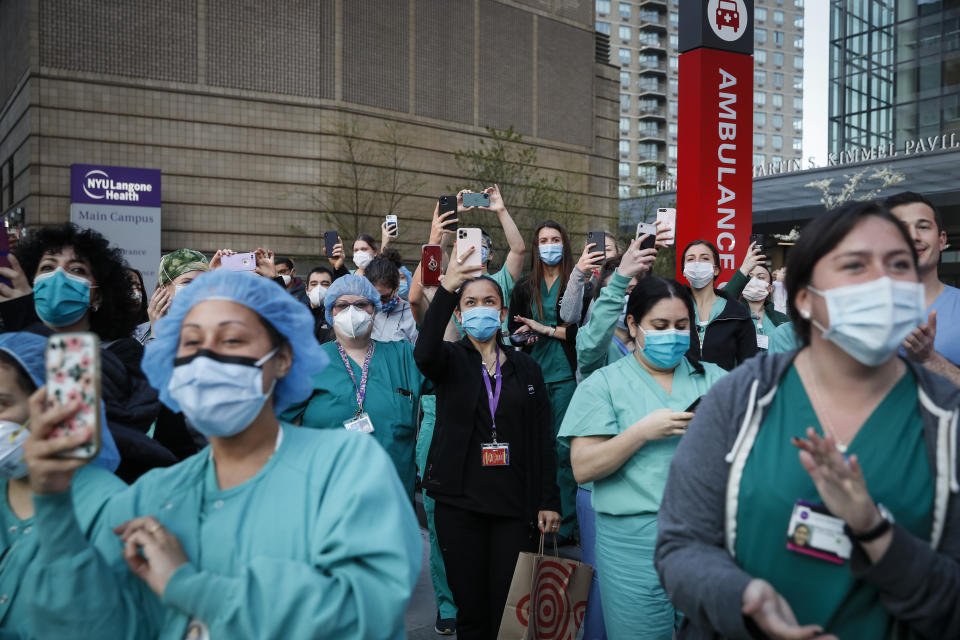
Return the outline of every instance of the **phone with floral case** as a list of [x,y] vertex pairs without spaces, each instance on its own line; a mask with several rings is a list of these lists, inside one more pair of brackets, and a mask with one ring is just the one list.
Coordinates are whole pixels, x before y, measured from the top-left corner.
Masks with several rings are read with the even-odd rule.
[[65,435],[86,427],[92,428],[94,436],[86,443],[72,450],[61,452],[60,457],[92,459],[99,454],[101,443],[100,405],[101,389],[100,344],[96,334],[85,332],[53,334],[48,340],[45,354],[47,402],[51,405],[65,406],[79,400],[81,404],[80,410],[73,416],[55,428],[50,437]]

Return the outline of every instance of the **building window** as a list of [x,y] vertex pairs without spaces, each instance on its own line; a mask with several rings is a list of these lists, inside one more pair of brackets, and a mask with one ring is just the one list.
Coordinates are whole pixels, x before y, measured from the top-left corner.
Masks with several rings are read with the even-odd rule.
[[767,33],[765,29],[759,28],[755,28],[755,44],[762,44],[766,43],[767,39]]
[[669,21],[671,26],[679,26],[679,17],[677,11],[669,11]]
[[753,154],[753,166],[761,166],[765,164],[766,158],[764,154]]
[[620,71],[620,84],[622,88],[628,88],[630,84],[630,73],[627,71]]
[[627,117],[621,117],[619,123],[620,133],[629,133],[630,129],[630,119]]
[[678,86],[679,82],[677,77],[670,77],[668,81],[671,94],[676,95],[678,94]]
[[793,25],[795,29],[803,29],[804,25],[804,18],[802,13],[798,13],[794,15]]
[[775,135],[777,134],[771,136],[772,142],[772,146],[773,150],[778,151],[782,150],[783,146],[783,139],[781,135]]
[[638,122],[638,135],[641,137],[660,137],[658,127],[655,122],[646,121]]
[[655,143],[638,143],[638,155],[641,161],[658,161],[658,145]]
[[606,22],[601,22],[597,21],[595,25],[595,31],[605,34],[609,36],[611,33],[611,27],[610,23]]
[[619,176],[623,178],[629,177],[630,173],[630,167],[629,163],[623,162],[619,162]]
[[777,46],[783,46],[784,42],[784,33],[781,31],[774,31],[774,44]]
[[619,48],[618,53],[618,58],[621,65],[629,65],[631,58],[631,54],[629,49],[623,48]]
[[671,137],[676,138],[678,134],[678,126],[676,122],[668,123],[668,132]]
[[669,56],[669,66],[671,70],[679,70],[679,61],[678,56]]
[[758,64],[765,64],[767,60],[767,50],[756,50],[754,54],[755,62]]
[[779,109],[783,107],[783,94],[778,93],[774,93],[772,97],[772,106]]
[[802,137],[793,137],[792,142],[792,147],[793,151],[798,152],[802,152]]
[[761,85],[765,84],[766,76],[765,71],[759,70],[755,70],[754,75],[754,85]]
[[802,132],[802,117],[793,117],[793,130],[796,132]]
[[677,162],[678,156],[678,145],[668,145],[668,159],[673,163]]
[[758,22],[764,22],[767,18],[767,12],[766,8],[759,7],[755,9],[755,20]]
[[803,91],[803,75],[793,75],[793,89],[796,91]]
[[642,183],[652,184],[656,182],[657,174],[657,169],[655,165],[639,165],[637,168],[637,178],[641,180]]
[[778,67],[782,67],[784,59],[784,54],[781,52],[773,52],[773,64]]
[[782,129],[783,123],[783,118],[782,114],[776,113],[778,114],[772,114],[771,119],[773,127],[777,130]]
[[618,194],[620,198],[628,198],[630,195],[630,185],[618,185]]
[[632,36],[631,28],[628,26],[621,25],[618,30],[619,38],[624,41],[628,42],[631,40]]
[[669,35],[669,46],[674,49],[678,48],[678,34],[673,33]]
[[803,98],[794,96],[793,101],[793,106],[794,110],[799,112],[803,110]]
[[619,2],[619,14],[622,19],[630,19],[631,15],[631,5],[624,2]]
[[773,10],[773,20],[774,24],[778,25],[783,25],[784,21],[784,12],[781,10]]
[[669,101],[669,115],[672,117],[678,117],[678,101]]
[[766,143],[766,137],[764,133],[754,133],[754,146],[758,148],[763,148]]
[[799,9],[802,9],[804,6],[804,1],[802,0],[794,0],[794,6]]
[[799,70],[803,70],[803,56],[794,55],[793,58],[793,65],[794,69]]
[[650,77],[638,76],[637,87],[640,91],[647,92],[659,92],[660,88],[657,79],[654,77]]
[[784,77],[782,72],[773,72],[773,84],[775,88],[779,89],[783,88]]
[[630,107],[630,96],[627,94],[621,94],[620,98],[621,108],[622,111],[629,111]]
[[794,49],[802,50],[804,46],[803,41],[803,36],[799,35],[794,35]]
[[596,0],[596,10],[598,14],[609,14],[611,10],[611,4],[610,0]]
[[766,102],[766,93],[762,91],[754,91],[754,104],[757,106],[765,106]]
[[629,155],[630,151],[630,140],[621,139],[619,142],[619,151],[621,155]]
[[783,157],[779,155],[775,155],[771,157],[771,159],[772,163],[778,167],[783,164]]
[[766,126],[766,113],[761,111],[754,111],[754,122],[755,126],[762,127]]

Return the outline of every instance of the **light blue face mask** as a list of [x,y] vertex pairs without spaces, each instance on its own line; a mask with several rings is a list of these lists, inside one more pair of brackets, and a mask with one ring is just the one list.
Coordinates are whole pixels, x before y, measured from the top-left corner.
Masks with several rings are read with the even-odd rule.
[[461,316],[461,324],[465,332],[480,342],[485,342],[493,336],[501,325],[500,314],[500,310],[485,306],[481,307],[476,307],[463,312]]
[[481,245],[481,264],[486,265],[489,259],[489,249],[485,246]]
[[90,303],[90,282],[82,277],[67,273],[63,268],[57,267],[54,271],[41,274],[34,278],[33,293],[36,313],[43,322],[52,327],[65,327],[77,322],[87,313]]
[[641,350],[642,355],[655,367],[669,370],[677,366],[690,346],[690,332],[675,329],[659,330],[645,330],[639,327],[637,328],[644,334],[644,344]]
[[400,282],[397,294],[399,298],[406,300],[408,299],[410,285],[405,275],[401,273]]
[[206,437],[229,437],[240,433],[250,425],[260,412],[267,399],[272,396],[276,381],[265,394],[262,389],[262,365],[275,355],[277,348],[258,360],[249,357],[227,356],[206,350],[200,350],[190,356],[176,359],[168,387],[169,394],[179,405],[189,423]]
[[558,264],[561,260],[563,256],[563,244],[543,244],[538,247],[541,260],[546,264],[552,266]]

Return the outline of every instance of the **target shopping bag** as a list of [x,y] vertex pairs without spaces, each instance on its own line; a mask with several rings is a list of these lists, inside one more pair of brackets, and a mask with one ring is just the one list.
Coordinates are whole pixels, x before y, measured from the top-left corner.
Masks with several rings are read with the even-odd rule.
[[499,640],[575,640],[584,617],[593,570],[590,566],[574,560],[558,557],[554,539],[554,556],[544,556],[544,535],[540,536],[539,553],[520,553],[516,565],[498,635]]

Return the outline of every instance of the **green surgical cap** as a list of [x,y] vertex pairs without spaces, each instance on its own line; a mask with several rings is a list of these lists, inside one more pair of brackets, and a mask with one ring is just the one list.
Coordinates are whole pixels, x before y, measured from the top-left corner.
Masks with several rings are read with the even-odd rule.
[[201,253],[192,249],[182,248],[162,257],[158,271],[160,286],[164,286],[179,276],[192,271],[209,271],[209,264],[207,258]]

